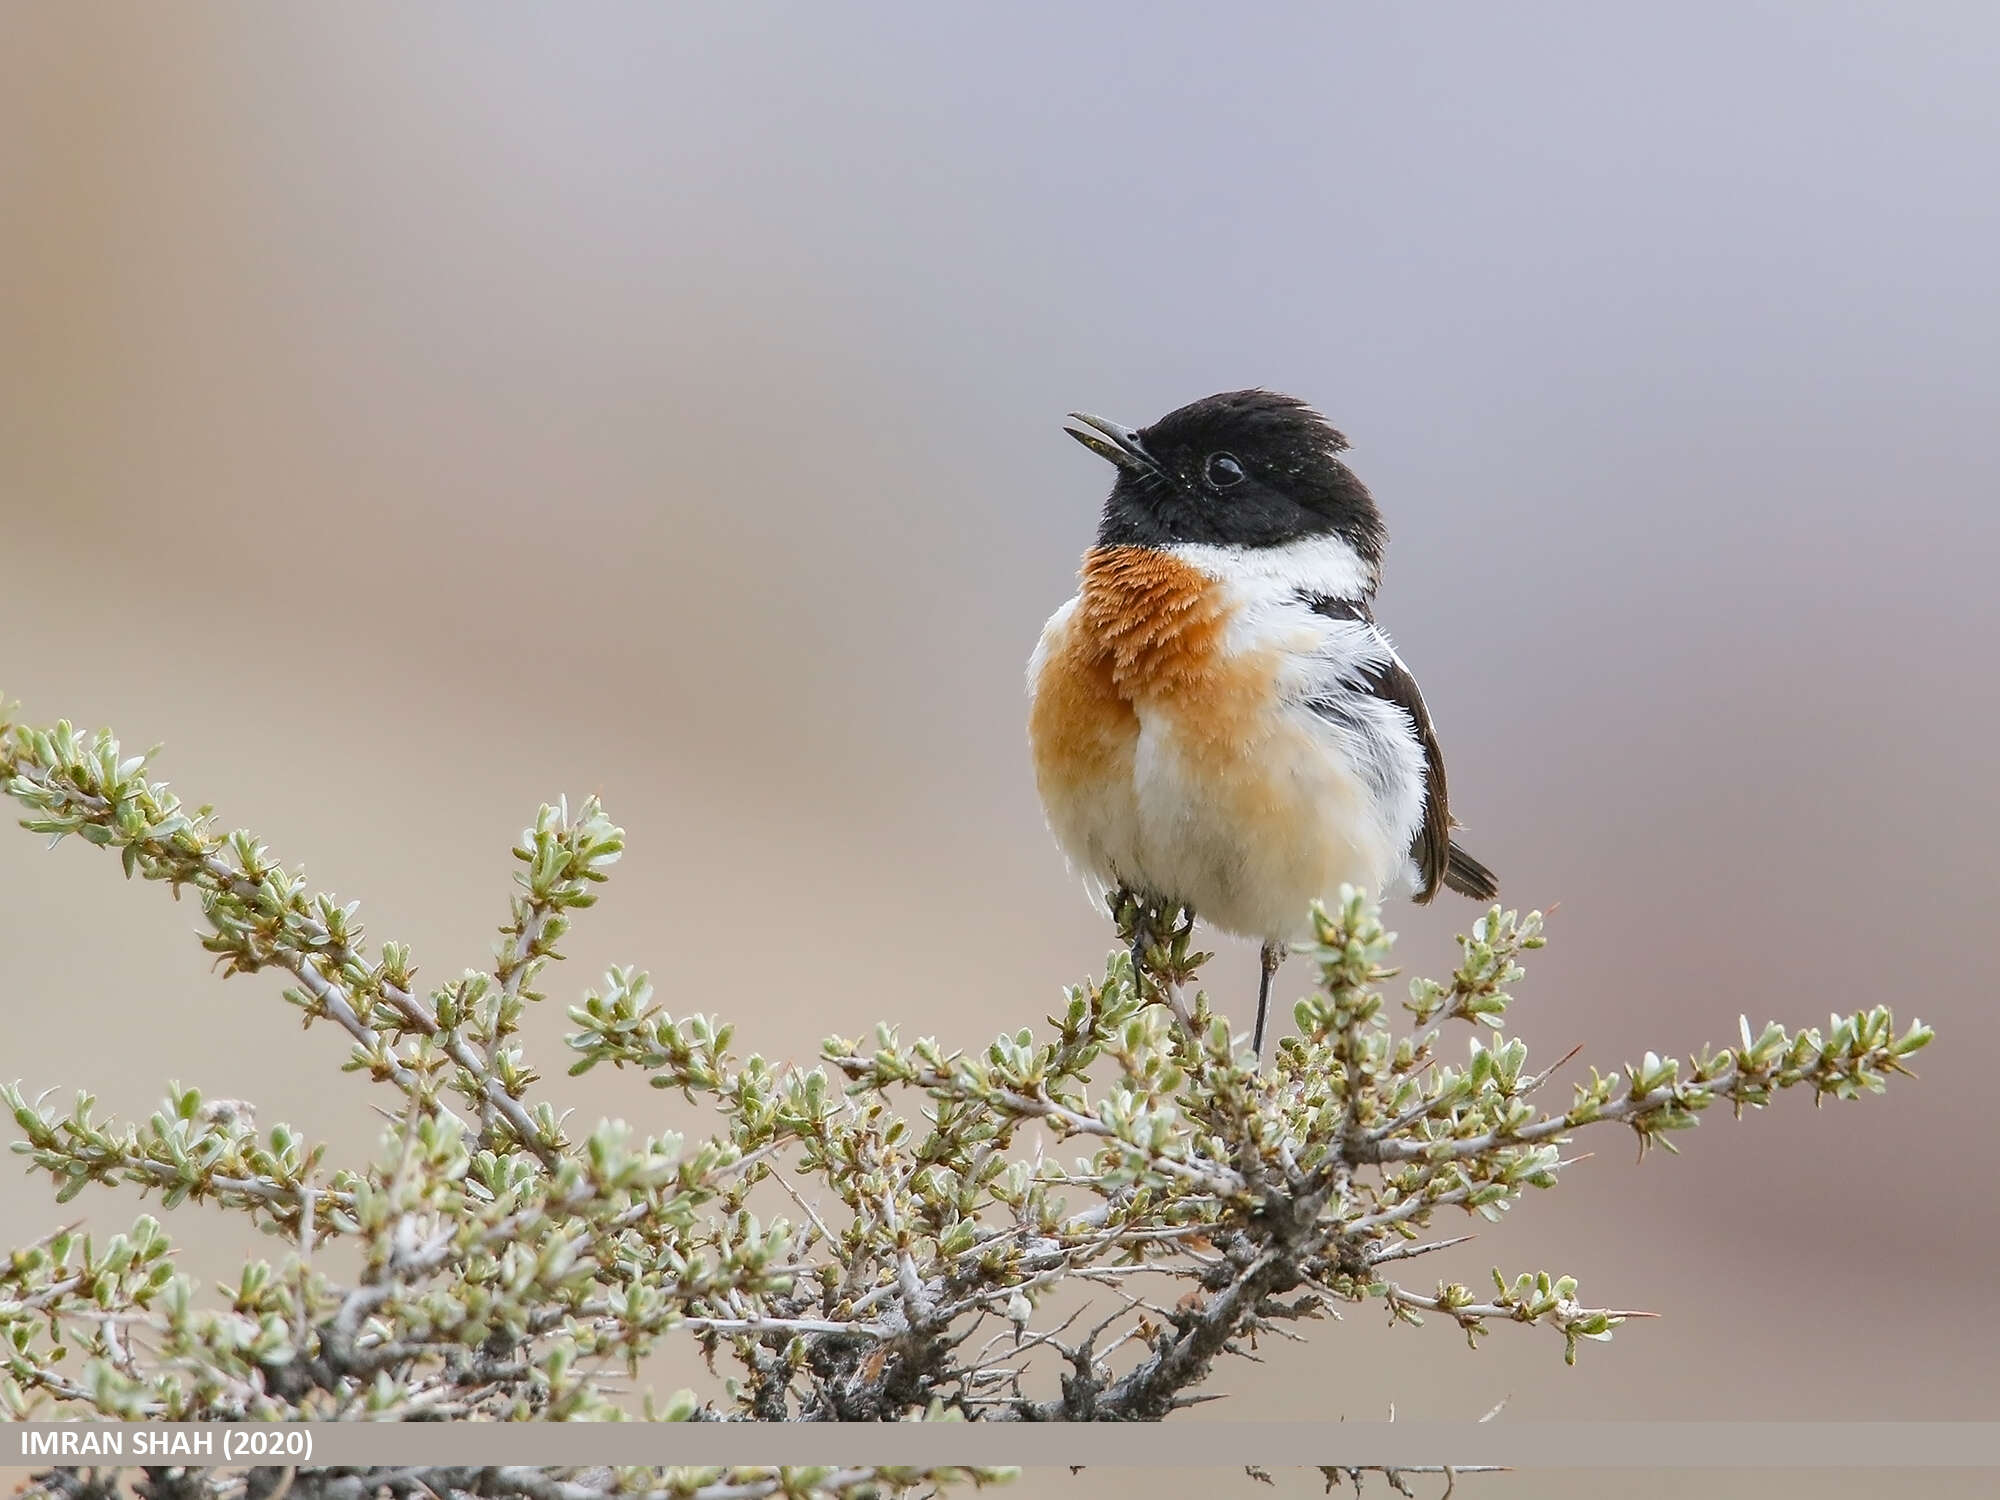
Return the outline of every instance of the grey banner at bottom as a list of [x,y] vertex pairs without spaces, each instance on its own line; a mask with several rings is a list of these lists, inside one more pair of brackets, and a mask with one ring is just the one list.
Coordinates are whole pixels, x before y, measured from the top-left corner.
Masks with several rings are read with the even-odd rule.
[[375,1424],[363,1423],[245,1424],[20,1423],[0,1425],[0,1464],[381,1466],[810,1465],[1198,1467],[1351,1465],[1656,1469],[2000,1467],[2000,1422],[1265,1422],[1182,1420],[1159,1424],[643,1424]]

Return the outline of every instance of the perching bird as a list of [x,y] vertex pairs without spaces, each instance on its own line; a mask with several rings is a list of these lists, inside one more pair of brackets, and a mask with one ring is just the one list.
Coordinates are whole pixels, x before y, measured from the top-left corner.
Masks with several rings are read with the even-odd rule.
[[1348,441],[1303,400],[1249,389],[1200,399],[1137,431],[1079,412],[1066,431],[1119,469],[1075,596],[1049,619],[1029,664],[1030,736],[1037,782],[1053,834],[1069,861],[1092,883],[1190,909],[1222,931],[1262,940],[1262,976],[1253,1046],[1260,1057],[1273,977],[1289,942],[1310,934],[1310,902],[1336,899],[1341,883],[1428,903],[1441,885],[1481,901],[1497,894],[1495,876],[1454,842],[1443,757],[1417,684],[1372,616],[1386,531],[1371,493],[1339,457]]

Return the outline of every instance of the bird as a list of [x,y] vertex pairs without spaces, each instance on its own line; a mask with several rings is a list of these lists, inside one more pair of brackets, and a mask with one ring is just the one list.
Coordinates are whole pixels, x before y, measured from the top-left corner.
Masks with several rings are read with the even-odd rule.
[[1057,846],[1088,885],[1190,910],[1213,928],[1262,942],[1253,1056],[1261,1058],[1273,979],[1292,942],[1311,936],[1311,902],[1337,900],[1341,884],[1428,904],[1442,888],[1485,902],[1499,893],[1496,875],[1456,842],[1440,740],[1418,685],[1374,615],[1388,533],[1373,495],[1342,457],[1349,440],[1305,400],[1260,388],[1211,394],[1136,430],[1085,412],[1070,413],[1064,431],[1117,469],[1073,596],[1048,619],[1028,663],[1029,740],[1037,789]]

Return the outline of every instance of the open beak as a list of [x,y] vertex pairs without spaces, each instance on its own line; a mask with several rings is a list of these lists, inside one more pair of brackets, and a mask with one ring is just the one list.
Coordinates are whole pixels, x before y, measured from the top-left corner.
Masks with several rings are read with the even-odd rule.
[[1157,465],[1145,449],[1136,431],[1109,420],[1085,413],[1073,412],[1068,414],[1070,424],[1064,428],[1067,434],[1095,453],[1122,468],[1136,472],[1157,473]]

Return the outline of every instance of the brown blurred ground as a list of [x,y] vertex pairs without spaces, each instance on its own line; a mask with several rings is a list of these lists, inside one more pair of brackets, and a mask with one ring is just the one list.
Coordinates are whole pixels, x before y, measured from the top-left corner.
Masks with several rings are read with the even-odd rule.
[[[570,13],[373,5],[304,12],[7,6],[0,22],[0,683],[36,717],[112,723],[187,795],[260,832],[442,975],[482,960],[506,899],[507,844],[541,799],[602,791],[632,850],[554,981],[565,1001],[611,961],[651,966],[671,1004],[732,1015],[745,1045],[790,1058],[887,1015],[965,1046],[1043,1014],[1109,942],[1046,839],[1022,751],[1021,663],[1086,541],[1105,475],[1055,429],[1077,405],[1139,422],[1207,390],[1260,382],[1310,395],[1347,429],[1394,528],[1384,611],[1439,716],[1469,839],[1518,903],[1562,906],[1518,1014],[1532,1047],[1609,1061],[1728,1037],[1740,1012],[1804,1022],[1885,999],[1940,1026],[1920,1082],[1857,1105],[1711,1124],[1640,1170],[1621,1139],[1447,1269],[1569,1268],[1590,1297],[1664,1313],[1564,1370],[1556,1342],[1499,1331],[1475,1357],[1449,1329],[1383,1331],[1365,1314],[1222,1377],[1260,1415],[1477,1415],[1505,1395],[1519,1417],[1996,1417],[1992,964],[1995,468],[1997,19],[1985,8],[1682,7],[1651,19],[1550,8],[1391,14],[1271,8],[1232,42],[1201,12],[860,20],[756,7]],[[211,980],[186,907],[122,883],[111,860],[0,837],[0,1074],[144,1112],[170,1077],[236,1095],[357,1151],[376,1127],[331,1035],[301,1039],[274,982]],[[657,1118],[658,1097],[624,1077],[558,1087],[583,1111]],[[1468,910],[1397,911],[1410,964],[1435,967]],[[0,1222],[19,1240],[59,1221],[45,1186],[0,1176]],[[188,1254],[218,1270],[244,1249],[194,1222]],[[1493,1493],[1602,1494],[1606,1476],[1569,1475]],[[1252,956],[1229,945],[1215,978],[1249,991]],[[563,1019],[552,1009],[534,1033],[552,1073]],[[805,944],[822,955],[811,979],[779,977]]]

